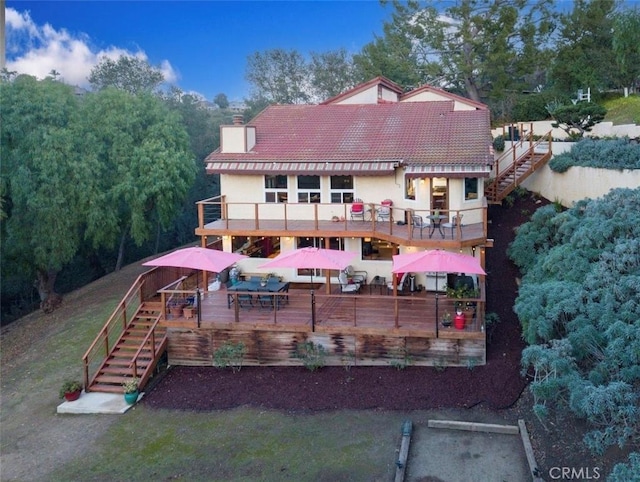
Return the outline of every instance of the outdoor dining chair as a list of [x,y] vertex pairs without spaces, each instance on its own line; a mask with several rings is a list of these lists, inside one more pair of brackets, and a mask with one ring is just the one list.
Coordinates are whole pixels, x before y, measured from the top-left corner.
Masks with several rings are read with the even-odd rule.
[[261,309],[266,309],[271,310],[275,307],[277,302],[277,298],[273,295],[268,293],[268,291],[263,292],[259,292],[257,296],[257,300],[259,303]]
[[350,213],[352,221],[357,220],[365,221],[365,213],[364,204],[362,199],[355,199],[351,206]]
[[451,230],[451,238],[453,239],[454,235],[454,231],[458,224],[460,225],[460,228],[462,228],[462,220],[463,214],[457,214],[459,215],[455,215],[451,218],[451,222],[448,222],[441,225],[445,229],[450,228]]
[[380,207],[377,211],[377,221],[391,221],[391,211],[393,202],[388,199],[382,201]]
[[244,308],[251,309],[253,306],[253,295],[249,294],[238,294],[237,296],[238,304],[239,308]]
[[420,237],[422,240],[423,236],[423,230],[429,228],[429,224],[426,224],[423,219],[422,216],[418,215],[413,215],[411,216],[412,220],[412,238],[416,229],[419,229],[420,233]]

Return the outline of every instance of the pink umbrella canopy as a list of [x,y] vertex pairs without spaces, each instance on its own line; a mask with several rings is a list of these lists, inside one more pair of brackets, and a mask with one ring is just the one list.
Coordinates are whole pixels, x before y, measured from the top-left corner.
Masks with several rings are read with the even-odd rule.
[[485,275],[486,274],[475,257],[459,253],[454,253],[442,250],[432,250],[413,253],[393,255],[393,273],[420,272],[460,273]]
[[208,271],[218,273],[242,259],[248,257],[244,255],[199,247],[190,247],[177,250],[155,259],[143,263],[144,266],[165,266],[187,268]]
[[341,270],[347,267],[351,261],[357,254],[354,252],[310,247],[306,247],[280,254],[272,260],[262,265],[261,268],[282,268],[315,269],[326,269]]

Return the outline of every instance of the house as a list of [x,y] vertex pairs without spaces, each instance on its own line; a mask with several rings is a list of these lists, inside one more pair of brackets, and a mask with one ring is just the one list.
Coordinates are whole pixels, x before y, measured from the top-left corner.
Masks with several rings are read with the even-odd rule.
[[[207,175],[220,175],[221,195],[197,202],[199,224],[195,230],[202,246],[248,255],[235,267],[246,277],[264,277],[263,265],[270,258],[301,247],[314,246],[355,252],[352,270],[361,276],[362,287],[344,289],[349,281],[338,271],[281,268],[270,272],[280,279],[277,292],[259,295],[221,287],[203,273],[201,281],[176,268],[151,270],[137,281],[85,356],[85,385],[100,391],[117,378],[107,356],[101,368],[90,373],[89,367],[98,364],[104,346],[122,347],[131,328],[121,329],[123,339],[115,343],[106,340],[128,315],[134,302],[140,305],[129,325],[139,323],[146,332],[135,356],[119,362],[144,382],[156,359],[166,348],[171,365],[211,365],[215,351],[227,344],[241,343],[247,348],[244,364],[267,365],[301,364],[295,352],[300,345],[322,345],[326,352],[325,364],[383,364],[405,360],[417,365],[469,366],[485,364],[486,354],[484,276],[461,278],[477,290],[459,300],[442,295],[446,288],[459,280],[458,273],[415,272],[403,277],[392,275],[392,255],[439,248],[476,257],[484,267],[484,251],[493,244],[487,237],[487,180],[492,176],[494,192],[498,182],[516,183],[505,166],[495,174],[489,110],[487,106],[427,85],[408,92],[386,78],[378,77],[317,105],[272,105],[245,123],[241,115],[234,115],[233,124],[220,127],[220,146],[205,159]],[[186,296],[198,299],[198,314],[194,317],[169,314],[171,301]],[[443,314],[451,315],[457,306],[467,306],[466,322],[456,328],[444,325]],[[519,150],[528,151],[522,140]]]
[[[234,125],[222,126],[220,147],[205,159],[207,173],[220,175],[221,198],[200,203],[202,221],[195,233],[204,240],[221,235],[224,251],[240,251],[253,257],[241,266],[244,271],[256,271],[264,259],[290,249],[310,245],[361,252],[358,267],[373,276],[389,277],[392,254],[410,249],[453,249],[470,253],[486,245],[486,204],[483,196],[485,180],[489,177],[493,161],[489,111],[485,105],[427,86],[405,93],[400,86],[381,76],[317,105],[273,105],[245,124],[240,116],[234,116]],[[363,224],[351,225],[351,205],[356,198],[366,205]],[[293,281],[308,280],[309,272],[279,272]],[[430,227],[421,231],[411,228],[413,215],[419,215]],[[379,215],[384,200],[392,201],[390,220]],[[451,221],[461,214],[463,229],[450,229]],[[432,286],[425,274],[417,273],[417,284]],[[321,222],[338,218],[343,221],[327,225]],[[241,219],[253,221],[243,226],[237,223]],[[437,212],[440,219],[428,219]],[[297,222],[299,233],[290,224]]]

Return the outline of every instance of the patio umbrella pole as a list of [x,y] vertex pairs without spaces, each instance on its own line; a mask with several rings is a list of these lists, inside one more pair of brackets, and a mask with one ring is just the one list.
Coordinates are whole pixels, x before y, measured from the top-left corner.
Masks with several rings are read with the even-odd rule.
[[310,289],[311,297],[311,322],[312,332],[316,331],[315,330],[315,296],[313,284],[313,270],[312,268],[310,280],[311,278],[311,291]]
[[438,283],[439,273],[436,273],[435,290],[435,303],[436,323],[436,338],[438,338],[439,331],[438,320],[439,320],[438,313],[439,309],[438,304],[439,303],[438,298]]
[[199,289],[199,287],[196,291],[196,301],[197,305],[196,309],[197,323],[197,327],[200,328],[201,316],[201,293]]

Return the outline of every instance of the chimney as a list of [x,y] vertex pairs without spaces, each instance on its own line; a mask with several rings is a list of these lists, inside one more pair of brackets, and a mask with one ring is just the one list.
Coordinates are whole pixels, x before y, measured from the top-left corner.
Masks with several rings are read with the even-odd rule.
[[233,120],[233,125],[243,125],[243,115],[241,114],[234,114],[232,118]]

